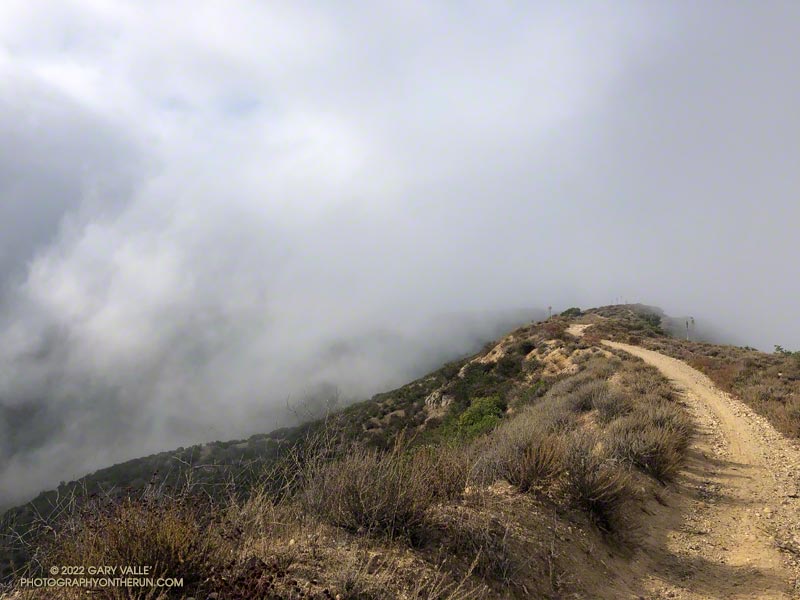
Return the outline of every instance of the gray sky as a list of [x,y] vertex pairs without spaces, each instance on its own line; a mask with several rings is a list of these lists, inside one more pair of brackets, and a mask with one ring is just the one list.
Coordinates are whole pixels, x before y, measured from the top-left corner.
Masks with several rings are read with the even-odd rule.
[[0,489],[15,489],[15,499],[122,459],[198,441],[238,437],[273,428],[284,416],[281,405],[320,384],[334,383],[348,396],[359,397],[399,384],[544,306],[595,306],[620,298],[660,305],[670,314],[691,314],[739,344],[800,348],[800,321],[797,317],[800,191],[800,4],[793,2],[239,2],[3,1],[0,13],[0,441]]

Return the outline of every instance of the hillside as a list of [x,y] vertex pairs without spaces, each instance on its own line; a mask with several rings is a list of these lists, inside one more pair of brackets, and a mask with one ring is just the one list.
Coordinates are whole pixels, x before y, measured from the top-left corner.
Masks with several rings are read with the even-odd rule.
[[[423,378],[312,423],[241,440],[182,449],[116,465],[46,493],[5,515],[5,573],[11,581],[54,565],[155,564],[162,575],[183,578],[184,587],[156,590],[148,597],[285,598],[532,598],[790,597],[800,551],[800,529],[790,515],[798,492],[784,470],[800,466],[795,447],[771,428],[797,438],[798,357],[671,339],[666,320],[657,308],[625,305],[577,311],[519,328],[474,356],[449,364]],[[770,521],[746,532],[755,563],[716,550],[735,541],[730,532],[744,513],[717,508],[727,489],[742,505],[769,508]],[[714,383],[695,384],[697,368],[762,414],[757,434],[748,429],[760,417],[716,400]],[[753,469],[748,475],[759,480],[780,455],[785,464],[773,466],[778,487],[731,487],[736,468]],[[78,590],[16,589],[19,597],[77,597]],[[755,465],[764,441],[781,451]],[[753,446],[728,448],[731,437],[747,434]],[[123,590],[106,588],[99,597],[121,598]],[[735,458],[742,467],[728,467],[721,461]]]

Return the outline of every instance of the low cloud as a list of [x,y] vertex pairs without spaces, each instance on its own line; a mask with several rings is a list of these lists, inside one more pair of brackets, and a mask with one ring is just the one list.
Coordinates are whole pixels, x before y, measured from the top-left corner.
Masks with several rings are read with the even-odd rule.
[[300,2],[262,6],[232,1],[220,9],[182,1],[149,7],[131,1],[106,7],[80,0],[42,14],[25,1],[0,7],[0,420],[0,504],[21,500],[40,489],[117,461],[194,442],[248,436],[286,422],[285,400],[334,385],[346,398],[363,398],[411,379],[541,313],[543,307],[594,306],[621,299],[651,303],[723,333],[721,339],[750,345],[800,347],[792,243],[798,213],[798,89],[793,76],[798,41],[793,6],[755,10],[713,3],[697,8],[629,5],[614,11],[546,3],[526,8],[472,3],[449,6],[379,3],[357,10]]

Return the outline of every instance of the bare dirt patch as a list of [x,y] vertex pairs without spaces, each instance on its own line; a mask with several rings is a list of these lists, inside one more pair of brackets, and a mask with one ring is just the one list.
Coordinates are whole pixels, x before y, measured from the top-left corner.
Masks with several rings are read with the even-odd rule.
[[587,324],[574,324],[570,325],[567,329],[567,333],[576,337],[582,337],[586,329],[593,325],[589,323]]

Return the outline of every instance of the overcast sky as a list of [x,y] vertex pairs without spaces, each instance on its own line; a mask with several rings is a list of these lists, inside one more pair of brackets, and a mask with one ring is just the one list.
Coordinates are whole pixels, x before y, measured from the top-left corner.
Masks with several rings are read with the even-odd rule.
[[332,2],[3,0],[0,7],[0,486],[16,499],[119,460],[202,440],[234,438],[271,429],[285,418],[280,406],[320,384],[336,384],[347,397],[360,397],[398,384],[491,336],[513,316],[521,321],[542,307],[596,306],[624,299],[659,305],[672,315],[690,314],[724,332],[726,340],[771,350],[774,344],[800,349],[798,256],[800,252],[800,2],[577,2]]

